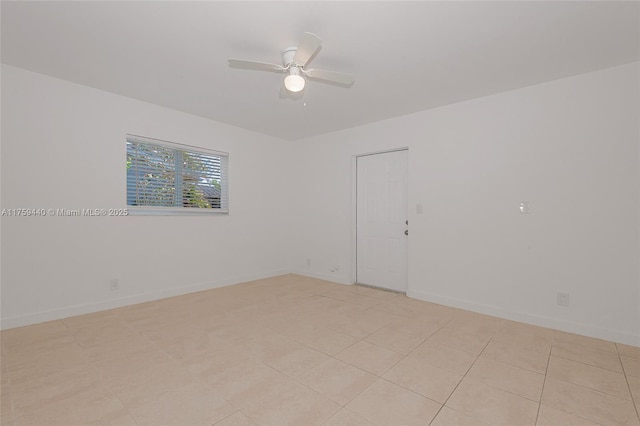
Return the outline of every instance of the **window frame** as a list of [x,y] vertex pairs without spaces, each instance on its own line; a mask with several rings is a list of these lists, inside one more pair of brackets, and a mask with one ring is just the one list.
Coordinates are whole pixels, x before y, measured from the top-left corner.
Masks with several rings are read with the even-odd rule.
[[141,206],[129,205],[128,168],[125,174],[125,186],[126,206],[130,215],[178,216],[205,216],[225,214],[229,215],[229,152],[214,150],[197,146],[167,141],[153,138],[130,134],[126,134],[125,155],[129,152],[127,148],[129,143],[138,143],[152,145],[156,145],[167,149],[187,152],[197,154],[203,154],[220,158],[220,175],[221,185],[220,208],[179,207],[145,206]]

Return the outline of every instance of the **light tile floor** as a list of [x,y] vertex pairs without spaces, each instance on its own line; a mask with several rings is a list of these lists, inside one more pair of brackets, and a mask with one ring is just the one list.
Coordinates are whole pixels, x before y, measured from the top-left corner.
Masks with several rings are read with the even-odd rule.
[[402,295],[360,286],[344,286],[292,274],[169,299],[4,331],[1,335],[1,424],[8,426],[39,425],[150,425],[154,426],[223,425],[509,425],[640,425],[640,348],[532,326],[406,298]]

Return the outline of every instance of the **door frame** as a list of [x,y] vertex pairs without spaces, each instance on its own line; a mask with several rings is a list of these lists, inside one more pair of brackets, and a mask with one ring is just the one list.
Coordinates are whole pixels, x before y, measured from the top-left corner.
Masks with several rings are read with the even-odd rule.
[[[363,157],[373,155],[389,153],[401,151],[407,151],[407,160],[409,160],[409,146],[362,153],[352,155],[352,181],[351,188],[352,186],[351,197],[352,201],[351,236],[351,256],[352,260],[351,275],[351,280],[352,284],[357,284],[357,195],[357,161],[358,157]],[[407,182],[407,199],[409,194],[408,189],[408,179]],[[407,247],[407,256],[408,254],[409,247]]]

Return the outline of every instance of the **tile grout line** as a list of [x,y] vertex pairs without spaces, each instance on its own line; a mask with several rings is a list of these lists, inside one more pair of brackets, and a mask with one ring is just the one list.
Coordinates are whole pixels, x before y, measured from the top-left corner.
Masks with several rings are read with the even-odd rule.
[[[419,396],[430,400],[435,402],[439,404],[439,402],[418,393],[414,391],[396,383],[392,382],[385,378],[383,376],[398,364],[409,356],[419,347],[427,341],[432,336],[438,331],[444,327],[449,321],[446,323],[436,331],[426,338],[411,351],[407,354],[402,354],[375,344],[376,343],[366,342],[376,346],[404,356],[386,370],[380,375],[373,374],[356,366],[352,366],[373,375],[377,379],[369,385],[352,398],[350,402],[354,400],[361,394],[371,387],[379,380],[383,380],[388,383],[398,386]],[[434,417],[436,417],[440,410],[440,408]],[[338,359],[336,358],[338,361],[347,362]],[[346,363],[350,365],[350,363]],[[344,407],[346,408],[346,404]]]
[[[382,378],[382,376],[388,372],[402,361],[412,354],[414,352],[428,340],[434,335],[445,327],[452,320],[449,320],[439,328],[423,340],[412,350],[407,354],[400,354],[404,356],[403,357],[382,373],[379,377]],[[376,343],[368,342],[376,346],[389,350],[393,352],[398,353],[392,350],[375,344]]]
[[544,389],[546,384],[547,379],[547,375],[551,359],[551,355],[553,350],[553,344],[552,342],[549,352],[546,365],[544,376],[543,384],[540,395],[540,400],[538,404],[538,409],[536,415],[535,424],[537,424],[542,404],[542,398],[544,393]]
[[[507,360],[498,359],[490,356],[487,356],[486,360],[487,359],[500,363],[503,363],[509,366],[521,369],[527,372],[542,375],[546,374],[545,373],[521,366]],[[526,350],[528,349],[523,349]]]
[[220,419],[211,425],[209,426],[214,426],[225,420],[238,413],[239,413],[249,418],[246,414],[244,414],[241,410],[236,408],[236,411]]
[[[557,378],[553,378],[555,380],[570,384],[596,393],[616,399],[622,401],[630,401],[633,405],[634,401],[632,396],[630,392],[630,399],[626,399],[619,396],[606,391],[587,386],[583,384],[572,382],[571,381]],[[625,381],[629,382],[626,379],[626,374],[622,374],[625,376]],[[556,357],[554,354],[550,356]],[[582,365],[586,365],[591,366],[588,364],[584,364]],[[598,366],[594,368],[599,368]],[[565,358],[560,358],[563,359]],[[606,370],[609,371],[611,370]],[[562,411],[564,410],[559,410]],[[592,421],[594,420],[589,420]]]
[[[316,390],[301,382],[296,378],[289,376],[286,374],[281,372],[275,368],[265,363],[262,364],[267,367],[279,373],[284,375],[295,382],[304,387],[315,394],[329,401],[333,402],[339,406],[340,408],[327,417],[324,421],[323,424],[336,414],[342,409],[346,406],[332,399]],[[259,400],[261,401],[267,398],[266,394]],[[253,421],[248,414],[242,413],[248,417]],[[240,408],[237,409],[242,412]],[[308,371],[312,369],[306,370]]]
[[[288,375],[288,374],[281,372],[276,368],[257,358],[253,358],[262,364],[266,367],[278,372],[292,379],[297,383],[312,391],[315,394],[322,396],[327,399],[337,403],[340,408],[330,416],[328,417],[329,419],[343,409],[349,411],[346,406],[368,389],[379,379],[383,380],[387,383],[391,383],[429,400],[431,399],[401,385],[399,385],[383,377],[386,374],[392,369],[416,352],[419,347],[429,340],[432,336],[443,328],[453,320],[449,320],[435,332],[430,334],[429,336],[423,340],[413,349],[407,354],[399,354],[402,357],[390,367],[379,375],[373,374],[356,366],[351,366],[372,375],[375,378],[372,383],[366,386],[365,388],[343,405],[343,404],[337,402],[299,381],[294,377]],[[492,341],[495,342],[494,338],[496,337],[494,333],[488,340],[478,355],[470,354],[475,356],[475,359],[462,375],[460,381],[454,388],[446,399],[444,403],[442,403],[429,424],[433,424],[435,420],[442,411],[443,408],[459,387],[460,383],[466,378],[468,378],[468,374],[477,363]],[[133,326],[135,321],[130,323],[128,320],[124,320],[124,322],[128,328],[135,331],[137,336],[143,337],[155,348],[170,358],[173,362],[182,367],[187,367],[187,364],[181,359],[176,359],[167,352],[168,348],[163,344],[161,348],[157,341],[149,339],[137,326]],[[553,350],[553,345],[552,345],[547,357],[547,363],[544,375],[545,375],[539,401],[538,402],[538,408],[536,416],[536,423],[539,419],[539,415],[541,411],[542,399],[543,391],[544,393],[550,361],[552,356],[558,356],[552,354]],[[638,405],[636,405],[631,391],[630,376],[627,375],[623,364],[622,369],[631,397],[631,402],[634,407],[637,416],[640,418],[639,413],[640,410]],[[385,313],[384,309],[380,309],[380,307],[384,307],[385,303],[383,300],[383,302],[372,306],[364,307],[363,311],[376,308]],[[253,310],[249,309],[249,312],[253,315],[257,316],[258,320],[264,316],[266,313],[259,310]],[[84,351],[85,349],[81,343],[77,340],[75,335],[70,332],[67,324],[63,322],[63,323],[67,330],[74,338],[74,342],[80,346]],[[612,371],[605,368],[591,365],[580,360],[577,361],[562,357],[557,357],[560,358],[588,365],[595,368],[602,368],[603,370]],[[245,414],[242,410],[233,405],[232,406],[237,410],[216,422],[220,422],[236,413],[240,413]],[[300,343],[303,346],[310,348],[323,354],[323,352],[299,342],[288,336],[286,336],[288,341]],[[360,308],[363,306],[352,302],[348,302],[338,299],[334,299],[347,304],[352,305],[355,309]],[[614,346],[619,362],[622,364],[622,354],[618,349],[618,345]],[[598,393],[611,395],[604,392],[581,385],[575,385],[587,389],[589,389]],[[279,302],[274,304],[273,306],[269,305],[270,308],[279,309],[283,304]],[[126,413],[130,415],[132,420],[137,423],[136,419],[132,415],[130,411],[125,406],[124,408]],[[344,363],[350,365],[347,361],[338,360],[334,355],[329,355],[329,359],[333,359]],[[361,341],[365,341],[366,337],[359,339],[355,338],[356,342],[349,346],[350,347]],[[97,366],[96,361],[97,360],[89,359],[90,365]],[[194,373],[189,370],[189,375],[192,379],[196,378]],[[389,350],[388,349],[370,342],[366,342],[378,347]],[[444,344],[439,344],[445,347],[453,348],[454,347]],[[334,330],[333,331],[339,334],[350,335]],[[104,386],[109,389],[110,393],[112,394],[110,387],[105,384]],[[200,321],[198,321],[197,328],[201,327]],[[212,388],[212,387],[205,384],[206,388]],[[253,298],[248,301],[253,303]],[[328,328],[325,324],[322,328]],[[4,341],[3,344],[3,355],[4,353]],[[580,344],[576,343],[576,345],[585,346]],[[247,306],[242,306],[243,310]],[[503,361],[495,360],[499,362],[505,362]],[[117,400],[120,399],[114,395]],[[374,333],[369,333],[369,336]],[[574,413],[577,417],[581,417],[575,414]],[[183,309],[183,306],[179,307]],[[510,363],[504,363],[510,365]],[[472,418],[474,417],[470,416],[468,417]],[[468,353],[470,352],[462,351]],[[521,368],[523,367],[515,366]],[[312,366],[309,370],[313,368]],[[287,303],[286,307],[288,307]],[[348,349],[346,348],[342,350]],[[394,352],[396,351],[390,350]]]
[[[621,374],[626,376],[623,369],[623,371],[618,371],[610,369],[610,368],[598,366],[584,361],[565,357],[560,355],[554,354],[550,354],[554,357],[573,362],[579,363],[586,366],[602,369],[607,371],[610,372]],[[620,363],[622,369],[622,365],[619,354],[617,357],[620,362]]]
[[[340,353],[360,342],[364,342],[369,343],[380,348],[385,349],[403,356],[399,360],[386,370],[379,375],[372,373],[350,363],[342,360],[335,357],[336,354],[331,356],[331,358],[337,361],[342,362],[348,365],[375,377],[374,381],[359,392],[344,405],[340,404],[342,409],[348,409],[347,406],[350,403],[372,386],[379,380],[383,380],[388,383],[401,387],[421,397],[431,400],[431,399],[395,383],[391,382],[382,376],[396,366],[400,362],[405,359],[434,334],[445,326],[449,321],[436,331],[426,338],[419,344],[408,354],[402,354],[381,346],[377,345],[374,343],[365,341],[366,337],[361,339],[338,353]],[[297,379],[293,379],[297,382],[300,383]],[[367,337],[372,334],[376,332],[372,332]],[[302,383],[301,384],[307,387],[309,387]],[[379,328],[381,329],[385,327],[384,326]]]
[[[470,365],[465,373],[446,399],[442,404],[440,408],[434,417],[429,424],[430,426],[438,416],[449,400],[457,390],[459,386],[464,380],[469,372],[477,362],[480,358],[482,354],[493,339],[493,335],[487,342],[484,346],[482,350],[476,357],[473,363]],[[484,424],[484,422],[476,418],[465,413],[461,413],[478,421]],[[449,407],[448,408],[453,409]]]
[[[555,380],[585,389],[602,395],[611,397],[619,400],[626,401],[626,400],[615,395],[577,383],[575,383],[561,379],[553,378]],[[598,421],[584,417],[578,414],[569,412],[555,407],[551,407],[564,413],[572,415],[584,420],[603,426],[607,426]],[[549,365],[550,363],[551,356],[558,357],[550,353],[549,358]],[[545,372],[545,381],[543,385],[543,392],[544,390],[544,384],[546,384],[546,379],[547,375]],[[542,405],[542,400],[539,404]],[[631,402],[633,405],[633,398]]]
[[631,402],[636,412],[636,416],[640,422],[640,412],[638,408],[638,404],[636,404],[633,393],[631,389],[631,386],[629,382],[628,376],[623,363],[622,362],[621,354],[620,353],[618,349],[618,345],[616,344],[615,346],[619,361],[621,365],[629,393],[629,394],[631,398]]
[[[134,421],[138,425],[137,420],[133,416],[133,415],[120,399],[113,391],[110,386],[104,384],[101,378],[100,372],[95,360],[93,360],[86,355],[86,349],[76,337],[64,320],[65,319],[60,320],[67,330],[70,336],[73,337],[74,341],[82,351],[83,355],[87,356],[88,363],[95,371],[96,374],[99,381],[99,386],[107,390],[107,393],[117,400],[125,411]],[[21,417],[27,416],[26,414],[16,417],[15,412],[13,401],[12,402],[12,409],[13,421]],[[47,375],[45,377],[58,373],[59,372],[55,372]]]
[[[173,358],[163,351],[154,341],[150,339],[133,326],[126,320],[122,319],[122,320],[130,329],[134,331],[136,336],[139,338],[144,339],[152,346],[157,350],[166,355],[173,360]],[[120,397],[116,395],[112,388],[107,384],[102,384],[114,398],[118,401],[129,416],[133,420],[136,425],[139,425],[138,420],[131,411],[124,403]],[[98,361],[94,360],[91,360],[91,363],[98,371],[99,376],[100,374],[99,368],[94,364]],[[79,342],[78,343],[78,344],[85,350]],[[75,340],[75,334],[74,337]]]
[[[315,394],[335,403],[340,407],[337,411],[331,414],[327,420],[337,413],[337,412],[346,407],[346,406],[324,395],[316,390],[301,382],[298,377],[291,376],[264,362],[259,359],[254,359],[266,367],[276,372],[285,376],[314,393]],[[309,349],[313,350],[328,356],[329,358],[346,364],[351,366],[351,364],[335,358],[335,354],[330,354],[322,351],[316,348],[312,347],[289,336],[283,336],[289,340]],[[321,329],[330,330],[342,335],[356,339],[356,341],[345,348],[338,352],[339,353],[353,346],[363,340],[335,330],[330,329],[324,325]],[[331,298],[331,299],[350,304],[357,308],[362,306],[354,303]],[[364,370],[356,366],[352,366],[370,375],[371,373]],[[371,386],[370,384],[358,394],[352,400]],[[240,408],[236,407],[238,411],[247,416]],[[321,364],[321,363],[310,368],[306,371],[309,371]],[[379,376],[372,374],[375,378]],[[249,417],[252,421],[254,420]]]

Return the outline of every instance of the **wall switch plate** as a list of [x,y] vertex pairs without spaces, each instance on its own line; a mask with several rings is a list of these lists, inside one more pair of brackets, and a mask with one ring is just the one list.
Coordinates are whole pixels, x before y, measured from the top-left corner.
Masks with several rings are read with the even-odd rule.
[[570,303],[570,297],[569,293],[559,293],[561,292],[557,293],[557,304],[560,306],[566,306],[568,307]]

